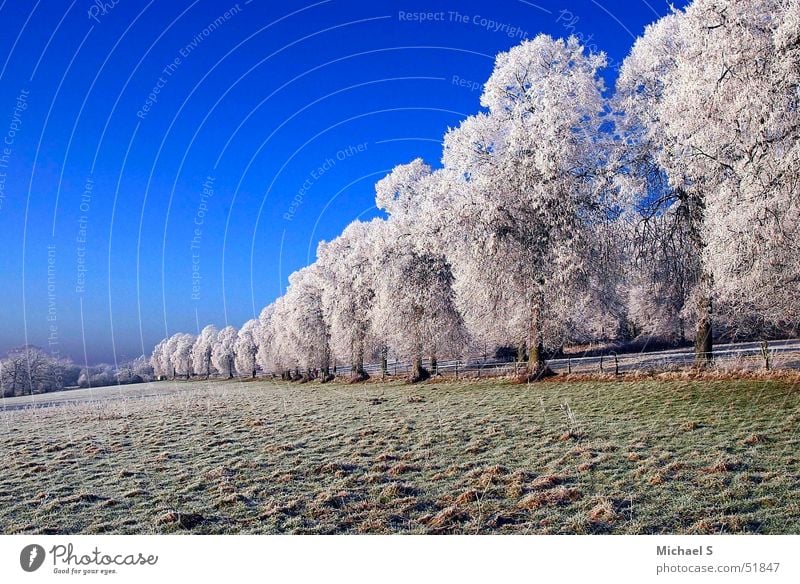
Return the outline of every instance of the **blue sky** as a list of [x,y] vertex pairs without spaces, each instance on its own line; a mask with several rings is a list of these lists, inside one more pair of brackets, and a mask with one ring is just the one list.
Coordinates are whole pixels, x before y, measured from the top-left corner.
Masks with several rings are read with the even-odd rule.
[[195,332],[206,323],[240,325],[281,293],[291,272],[313,260],[317,242],[334,237],[353,219],[375,217],[373,184],[395,165],[419,157],[438,164],[443,132],[479,109],[480,86],[490,75],[495,54],[541,32],[557,36],[577,35],[609,56],[608,84],[613,85],[616,68],[646,24],[669,12],[668,3],[658,0],[502,0],[479,2],[236,1],[5,1],[0,9],[0,351],[29,342],[80,362],[119,361],[150,351],[156,341],[177,331]]

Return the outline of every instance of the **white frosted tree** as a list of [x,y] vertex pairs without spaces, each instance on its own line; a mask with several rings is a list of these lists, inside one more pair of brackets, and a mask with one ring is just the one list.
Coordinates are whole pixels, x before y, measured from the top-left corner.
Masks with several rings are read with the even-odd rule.
[[[421,381],[436,371],[437,358],[444,356],[458,356],[466,341],[466,333],[463,320],[456,306],[451,267],[432,234],[429,212],[436,180],[429,167],[419,158],[408,164],[398,166],[376,185],[376,205],[388,212],[390,217],[376,241],[371,268],[374,272],[375,300],[372,307],[371,319],[374,331],[399,355],[412,362],[411,381]],[[423,356],[429,356],[432,372],[423,368]]]
[[258,319],[252,319],[245,322],[239,330],[234,348],[235,354],[235,367],[242,375],[249,374],[255,379],[257,371],[258,335],[258,329],[259,323]]
[[178,333],[169,338],[166,348],[169,359],[169,363],[173,379],[178,375],[185,376],[187,380],[191,375],[193,371],[192,356],[192,350],[195,340],[194,335],[187,333]]
[[800,273],[796,254],[800,237],[800,124],[798,87],[800,83],[800,4],[795,0],[754,0],[720,1],[698,0],[684,10],[685,50],[676,63],[675,81],[665,99],[664,113],[685,116],[667,127],[669,133],[679,137],[688,147],[681,157],[685,174],[705,190],[705,243],[703,260],[712,275],[717,311],[731,326],[759,329],[759,321],[779,326],[798,323],[800,312]]
[[365,356],[371,354],[378,344],[371,325],[371,313],[374,296],[374,272],[369,268],[374,252],[374,242],[384,224],[384,220],[376,219],[369,222],[355,221],[346,228],[341,235],[330,242],[321,242],[318,248],[318,264],[322,290],[322,307],[324,318],[330,330],[331,347],[335,356],[349,360],[353,381],[369,377],[364,368]]
[[[793,248],[799,234],[796,178],[798,174],[798,74],[797,63],[798,2],[778,0],[696,0],[683,11],[677,11],[651,26],[636,43],[620,74],[616,102],[625,115],[623,140],[651,157],[654,164],[643,164],[638,173],[640,199],[648,208],[657,205],[673,210],[692,253],[684,267],[695,279],[682,313],[696,324],[696,359],[701,364],[712,359],[713,312],[720,308],[730,311],[734,321],[756,313],[775,321],[791,320],[800,278]],[[655,197],[646,176],[665,175],[669,186]]]
[[292,329],[289,323],[290,315],[292,311],[291,299],[285,294],[275,301],[274,308],[270,322],[271,344],[271,355],[276,367],[281,373],[282,379],[297,380],[301,379],[300,369],[301,365],[301,358],[297,343],[293,335]]
[[212,348],[211,360],[214,366],[220,373],[228,378],[233,378],[236,371],[235,363],[236,357],[235,348],[238,336],[238,332],[236,328],[229,325],[222,329],[216,334]]
[[480,101],[489,111],[472,117],[446,135],[443,161],[447,175],[444,215],[449,223],[445,228],[457,281],[461,309],[476,336],[513,343],[529,352],[528,374],[536,378],[545,371],[545,345],[558,347],[567,333],[570,317],[568,304],[562,300],[581,287],[582,270],[587,267],[591,215],[597,210],[596,177],[601,160],[598,136],[605,108],[599,71],[605,64],[605,56],[588,54],[575,38],[558,40],[542,35],[500,54]]
[[[665,267],[678,261],[685,281],[679,289],[669,292],[675,273],[668,270],[653,274],[641,285],[645,294],[660,298],[659,306],[677,321],[687,313],[695,324],[695,350],[698,363],[710,362],[713,347],[711,289],[713,277],[704,257],[707,240],[704,236],[706,211],[706,191],[685,170],[685,155],[690,148],[686,138],[671,130],[680,121],[665,119],[668,100],[679,91],[677,72],[678,63],[688,48],[684,13],[675,12],[646,28],[645,33],[634,45],[621,70],[615,97],[615,105],[623,114],[619,121],[621,146],[626,149],[625,158],[627,175],[621,183],[639,207],[642,214],[640,247],[648,265]],[[681,236],[686,256],[673,254],[669,244]],[[689,304],[693,298],[697,299],[693,315]],[[633,310],[642,305],[634,296]],[[695,54],[695,66],[701,66],[700,57]],[[683,112],[694,117],[698,112]]]
[[163,339],[156,344],[150,358],[150,364],[153,369],[155,379],[159,380],[167,377],[172,373],[169,362],[169,356],[167,352],[168,339]]
[[260,368],[265,372],[274,375],[282,371],[282,365],[276,358],[274,336],[273,318],[275,311],[275,302],[263,308],[259,315],[258,322],[259,323],[255,330],[258,349],[256,355],[256,361]]
[[330,333],[328,324],[324,318],[322,300],[324,281],[320,276],[319,265],[315,263],[292,274],[289,279],[290,283],[285,296],[284,311],[280,317],[284,332],[285,352],[294,355],[298,365],[304,370],[306,379],[319,375],[323,381],[329,381],[331,364]]
[[163,352],[163,364],[169,378],[175,379],[177,374],[176,368],[175,355],[178,345],[181,333],[176,333],[166,339]]
[[431,368],[435,373],[437,358],[458,356],[466,341],[466,334],[461,317],[456,307],[452,272],[444,256],[415,248],[408,238],[385,239],[379,253],[375,260],[375,270],[381,276],[375,279],[375,298],[371,319],[376,333],[398,354],[412,362],[411,381],[418,381],[427,378],[430,373],[423,368],[423,356],[430,357]]
[[213,325],[206,325],[197,337],[192,348],[192,356],[195,373],[205,375],[206,380],[209,378],[214,368],[214,363],[212,358],[214,347],[217,342],[218,329]]

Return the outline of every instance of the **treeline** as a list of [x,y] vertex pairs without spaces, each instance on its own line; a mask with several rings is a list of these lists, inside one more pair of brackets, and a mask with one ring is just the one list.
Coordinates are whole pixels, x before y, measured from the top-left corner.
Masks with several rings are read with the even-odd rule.
[[712,360],[714,338],[795,335],[800,327],[800,88],[800,0],[698,0],[650,25],[625,59],[613,92],[603,85],[604,54],[592,54],[573,37],[563,40],[541,35],[499,55],[481,98],[482,111],[446,132],[440,169],[418,160],[399,166],[376,185],[376,204],[388,217],[350,224],[334,241],[320,243],[315,263],[292,274],[287,292],[240,329],[206,327],[198,337],[179,332],[157,344],[150,361],[157,376],[255,375],[257,371],[330,379],[335,363],[348,363],[355,378],[363,378],[365,360],[386,364],[389,353],[414,363],[412,378],[425,378],[424,362],[502,346],[515,346],[531,377],[546,373],[546,356],[567,344],[603,339],[627,340],[649,338],[674,343],[693,340],[699,365]]
[[29,345],[10,350],[0,361],[0,397],[10,397],[43,393],[78,387],[97,387],[120,384],[145,382],[153,380],[153,369],[147,357],[143,356],[116,366],[103,364],[87,367],[79,366],[69,359],[55,356],[37,347]]

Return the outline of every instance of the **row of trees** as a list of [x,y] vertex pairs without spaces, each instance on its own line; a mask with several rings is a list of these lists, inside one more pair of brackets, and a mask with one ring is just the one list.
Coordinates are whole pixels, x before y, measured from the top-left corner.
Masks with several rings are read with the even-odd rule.
[[796,334],[800,323],[800,151],[800,0],[698,0],[648,27],[623,64],[614,93],[605,89],[601,74],[606,62],[604,54],[590,54],[574,37],[562,40],[541,35],[499,55],[481,98],[482,111],[446,133],[441,168],[433,169],[420,159],[398,167],[376,185],[376,204],[388,217],[350,224],[334,241],[320,243],[315,263],[292,274],[287,292],[240,329],[206,327],[197,338],[182,332],[160,342],[150,362],[158,375],[210,374],[213,367],[226,375],[293,370],[316,371],[327,380],[335,360],[348,362],[355,377],[364,377],[364,359],[385,361],[389,350],[414,363],[413,378],[424,378],[423,360],[459,355],[477,346],[516,346],[532,377],[544,373],[546,355],[568,343],[646,337],[678,342],[693,335],[698,363],[710,361],[714,335]]
[[4,358],[0,359],[0,397],[10,397],[50,392],[72,387],[94,387],[151,381],[153,380],[153,369],[144,355],[116,366],[105,364],[87,367],[81,367],[69,359],[53,355],[38,347],[29,345],[10,350]]
[[213,325],[206,326],[197,336],[185,333],[179,333],[161,341],[155,348],[149,361],[157,378],[189,377],[193,375],[201,375],[207,378],[213,373],[219,373],[231,378],[238,372],[255,376],[257,368],[255,356],[258,349],[254,331],[255,321],[250,321],[238,331],[231,325],[218,331]]

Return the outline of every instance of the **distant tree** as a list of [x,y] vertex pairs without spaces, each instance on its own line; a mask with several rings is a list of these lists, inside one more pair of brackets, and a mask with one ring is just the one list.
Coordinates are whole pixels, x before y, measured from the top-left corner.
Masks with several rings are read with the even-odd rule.
[[278,358],[277,352],[275,351],[273,318],[275,313],[275,302],[265,307],[259,315],[258,324],[255,331],[258,348],[256,355],[256,361],[263,371],[273,374],[281,372],[283,367]]
[[171,370],[171,376],[174,380],[178,375],[185,376],[187,380],[193,371],[192,354],[192,350],[195,340],[195,336],[188,333],[177,333],[170,337],[166,345],[165,350],[169,360],[169,365],[168,370]]
[[110,364],[100,364],[82,368],[78,381],[79,387],[101,387],[130,382],[127,380],[121,381],[118,376],[118,371]]
[[324,282],[319,264],[315,263],[290,275],[290,284],[285,295],[281,313],[278,317],[283,333],[282,343],[284,353],[295,356],[298,366],[304,370],[307,378],[313,370],[319,371],[323,380],[329,380],[331,363],[330,328],[324,317],[322,298]]
[[218,332],[215,326],[209,325],[204,327],[194,342],[191,352],[195,374],[204,374],[206,379],[208,379],[214,367],[213,355],[214,347],[217,343]]
[[244,323],[239,331],[234,349],[236,360],[235,366],[241,375],[249,374],[255,379],[258,365],[256,359],[258,351],[258,329],[259,323],[258,319],[251,319]]
[[3,388],[3,393],[5,397],[12,397],[21,393],[30,385],[26,382],[27,374],[27,360],[26,351],[21,348],[10,350],[0,364],[2,368],[0,372]]
[[143,355],[132,360],[123,362],[117,366],[116,375],[117,382],[122,384],[133,383],[138,383],[150,381],[154,378],[154,368],[146,357]]
[[238,336],[238,332],[236,328],[232,326],[227,326],[221,330],[216,335],[212,349],[212,362],[214,366],[220,373],[228,378],[233,378],[236,371],[235,363],[236,357],[235,347]]
[[143,381],[152,381],[154,378],[154,370],[145,355],[140,355],[131,362],[130,363],[130,367],[132,371],[132,377],[141,379]]
[[163,339],[155,346],[151,355],[149,363],[153,369],[154,375],[156,379],[168,378],[172,372],[167,347],[170,339]]

